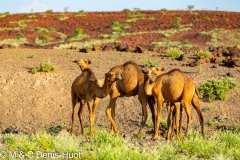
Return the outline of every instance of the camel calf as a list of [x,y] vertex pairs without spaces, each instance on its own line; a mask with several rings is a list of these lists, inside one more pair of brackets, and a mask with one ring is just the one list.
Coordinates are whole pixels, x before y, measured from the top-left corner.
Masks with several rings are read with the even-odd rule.
[[82,113],[83,113],[83,108],[86,103],[87,103],[89,112],[90,128],[90,136],[92,136],[93,135],[92,128],[94,121],[96,107],[98,104],[100,100],[99,98],[103,98],[107,96],[109,94],[111,86],[115,81],[121,78],[118,74],[111,73],[107,73],[105,74],[105,78],[106,79],[97,81],[97,80],[94,73],[93,72],[89,67],[91,63],[92,62],[88,59],[80,59],[76,61],[75,61],[79,66],[82,71],[82,73],[76,78],[72,84],[71,91],[72,102],[73,110],[72,115],[72,119],[71,134],[73,134],[74,130],[75,109],[78,102],[80,102],[80,107],[78,113],[78,115],[82,131],[82,134],[85,135]]
[[[158,127],[160,123],[162,111],[162,106],[163,102],[167,102],[170,110],[168,112],[168,139],[170,138],[171,128],[172,130],[172,125],[170,120],[170,116],[174,109],[174,107],[177,107],[176,110],[176,115],[173,121],[175,122],[177,129],[178,127],[178,116],[177,114],[179,109],[178,108],[180,108],[177,103],[180,102],[181,105],[185,110],[187,114],[188,122],[186,131],[185,135],[187,135],[189,130],[189,128],[192,123],[191,104],[193,105],[197,112],[199,117],[200,123],[202,127],[202,133],[204,136],[204,129],[203,122],[204,120],[201,111],[199,103],[198,95],[198,91],[197,88],[191,78],[190,78],[184,74],[178,69],[174,69],[166,73],[159,75],[153,83],[150,83],[151,74],[152,74],[151,70],[149,70],[145,71],[148,77],[148,78],[145,84],[145,88],[144,89],[147,95],[153,95],[157,100],[157,115],[155,125],[155,133],[152,139],[157,139],[158,137]],[[181,126],[182,120],[182,116],[181,116],[179,125]],[[179,129],[176,130],[177,137],[179,140],[178,130]]]

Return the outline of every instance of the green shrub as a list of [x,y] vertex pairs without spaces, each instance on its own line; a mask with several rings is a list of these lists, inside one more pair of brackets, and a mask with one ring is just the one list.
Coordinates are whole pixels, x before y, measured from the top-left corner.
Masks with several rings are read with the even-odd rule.
[[210,56],[212,54],[209,50],[205,50],[201,49],[196,53],[197,58],[200,58],[202,56],[206,58]]
[[24,38],[24,37],[23,33],[17,33],[18,40],[19,39]]
[[155,17],[153,16],[149,16],[148,19],[153,20],[155,20]]
[[170,27],[175,28],[180,28],[180,24],[174,24],[176,23],[172,24],[172,26]]
[[86,16],[86,14],[88,13],[84,12],[84,10],[81,10],[77,12],[77,14],[76,12],[74,16]]
[[42,41],[44,43],[49,41],[53,38],[51,38],[47,35],[45,34],[43,34],[39,36],[38,39]]
[[184,53],[179,49],[177,48],[169,48],[167,49],[166,50],[167,55],[173,58],[177,58],[182,54]]
[[49,27],[49,32],[56,32],[56,29],[51,27],[50,29]]
[[202,19],[206,21],[212,20],[211,19],[211,18],[207,16],[204,16]]
[[25,22],[23,21],[18,21],[17,24],[18,24],[20,28],[25,28],[27,26]]
[[78,35],[82,35],[83,33],[82,29],[80,28],[76,28],[75,33]]
[[127,12],[131,12],[131,10],[126,8],[122,11]]
[[34,27],[34,31],[37,32],[47,32],[49,31],[45,28],[36,27],[35,29]]
[[6,136],[5,136],[2,141],[3,144],[7,144],[11,150],[12,149],[13,149],[17,147],[19,143],[19,141],[17,137],[11,134]]
[[200,98],[208,98],[206,99],[210,102],[213,102],[215,99],[226,100],[227,96],[229,90],[234,88],[234,87],[238,86],[238,83],[233,81],[232,79],[226,76],[220,80],[212,79],[213,80],[208,80],[200,85],[198,88],[200,93]]
[[48,72],[53,71],[58,69],[58,67],[53,65],[50,61],[49,59],[47,60],[45,60],[41,62],[39,66],[37,66],[32,69],[32,73],[35,74],[37,72]]
[[54,11],[52,10],[47,10],[46,13],[52,13]]
[[150,59],[149,59],[145,61],[144,64],[149,67],[156,67],[160,66],[158,62],[154,62]]
[[26,13],[25,12],[24,17],[31,18],[35,17],[36,16],[32,13]]
[[128,24],[122,24],[117,21],[113,21],[115,22],[112,22],[111,26],[110,24],[110,29],[111,27],[114,31],[116,33],[121,34],[119,33],[124,33],[124,29],[130,28],[130,25]]

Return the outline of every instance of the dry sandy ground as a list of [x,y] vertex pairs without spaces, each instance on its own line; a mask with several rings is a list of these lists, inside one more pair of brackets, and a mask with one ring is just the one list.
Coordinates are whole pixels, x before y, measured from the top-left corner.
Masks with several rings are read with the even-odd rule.
[[[141,54],[116,52],[99,52],[81,53],[75,50],[39,49],[2,49],[0,52],[0,130],[2,131],[11,126],[16,128],[17,130],[31,132],[48,128],[54,126],[62,124],[67,125],[70,129],[72,111],[70,89],[73,81],[81,72],[77,65],[71,61],[81,58],[89,58],[92,62],[91,67],[97,78],[103,78],[105,73],[112,67],[116,65],[122,64],[130,60],[137,62],[139,65],[143,65],[146,60],[150,59],[157,62],[168,71],[174,68],[179,68],[194,80],[197,85],[203,82],[207,79],[215,78],[219,79],[229,72],[233,73],[235,81],[240,81],[240,73],[237,68],[230,68],[220,65],[216,68],[211,68],[212,64],[202,64],[202,73],[198,75],[198,69],[196,68],[182,65],[184,62],[173,60],[167,57],[163,57],[158,53]],[[212,103],[205,102],[201,100],[200,104],[203,109],[214,105],[214,109],[203,113],[205,118],[205,122],[217,120],[215,122],[220,124],[227,125],[240,124],[240,97],[240,88],[238,87],[229,92],[228,100],[224,101],[216,101]],[[122,133],[133,135],[138,130],[141,119],[141,107],[137,97],[126,97],[118,99],[117,103],[116,118],[116,123]],[[105,114],[105,110],[109,101],[109,97],[103,98],[97,108],[95,122],[95,128],[102,129],[110,129],[110,122]],[[59,70],[49,73],[39,73],[33,74],[30,72],[31,68],[39,65],[45,59],[49,59],[55,65],[59,66]],[[85,105],[84,114],[84,119],[85,127],[89,126],[87,107]],[[152,136],[152,126],[144,128],[146,132],[145,136]],[[196,116],[196,112],[194,110],[194,124],[199,126],[199,122]],[[205,124],[208,131],[216,129]],[[166,119],[166,107],[164,107],[163,118]],[[78,131],[79,129],[79,123],[77,119],[75,120]],[[161,133],[165,133],[163,129]]]

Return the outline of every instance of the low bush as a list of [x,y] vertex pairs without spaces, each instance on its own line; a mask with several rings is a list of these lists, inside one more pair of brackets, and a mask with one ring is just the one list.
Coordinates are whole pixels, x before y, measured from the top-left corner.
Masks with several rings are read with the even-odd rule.
[[48,72],[53,71],[58,69],[58,67],[53,65],[50,61],[49,59],[47,60],[43,60],[40,64],[40,65],[35,67],[32,69],[32,73],[35,74],[37,72]]
[[147,60],[143,63],[148,67],[156,67],[160,66],[158,62],[154,62],[150,59]]
[[206,99],[210,102],[212,102],[217,99],[222,100],[226,100],[227,96],[229,90],[234,88],[239,85],[238,84],[238,83],[233,81],[231,78],[226,76],[220,80],[212,79],[213,80],[208,80],[200,85],[198,88],[200,93],[200,98],[208,98]]
[[206,58],[210,56],[211,54],[212,53],[208,50],[206,50],[200,49],[196,54],[197,58],[201,59],[199,58],[202,57],[202,56]]
[[212,20],[211,19],[211,18],[207,16],[204,16],[202,19],[206,21]]
[[177,48],[169,48],[167,49],[166,50],[167,55],[173,58],[177,58],[182,54],[184,53],[179,49]]

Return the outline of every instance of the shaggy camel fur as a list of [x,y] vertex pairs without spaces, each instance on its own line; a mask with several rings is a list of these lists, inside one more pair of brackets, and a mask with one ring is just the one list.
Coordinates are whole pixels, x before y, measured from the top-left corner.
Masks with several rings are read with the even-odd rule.
[[115,115],[116,101],[118,97],[127,97],[134,96],[138,95],[138,98],[142,106],[142,113],[143,111],[141,127],[138,134],[136,138],[138,139],[142,136],[141,135],[142,130],[145,125],[147,118],[147,104],[148,102],[152,115],[152,119],[154,124],[155,122],[155,118],[156,114],[154,108],[154,106],[155,100],[153,96],[147,96],[144,91],[144,82],[145,84],[147,78],[145,74],[141,72],[143,71],[142,70],[136,63],[129,61],[122,65],[119,65],[112,68],[110,70],[108,73],[117,73],[121,74],[122,79],[115,82],[113,84],[111,88],[110,95],[110,102],[106,110],[106,114],[109,119],[111,122],[111,129],[110,133],[114,132],[117,133],[118,131],[117,127],[114,120]]
[[[168,139],[171,133],[172,125],[170,120],[170,116],[174,109],[175,106],[176,108],[176,113],[177,111],[175,118],[171,119],[175,119],[173,124],[177,125],[176,128],[178,128],[178,115],[177,114],[179,109],[177,102],[180,102],[181,106],[184,107],[187,114],[188,122],[186,131],[185,135],[187,135],[189,130],[189,128],[192,123],[191,104],[193,105],[197,112],[199,117],[200,122],[202,129],[202,133],[204,136],[204,129],[203,122],[204,120],[201,111],[198,98],[198,91],[195,84],[194,83],[191,78],[190,78],[184,74],[178,69],[174,69],[166,73],[162,74],[156,78],[156,80],[152,83],[150,83],[151,73],[152,72],[147,72],[148,79],[147,80],[144,89],[147,95],[153,95],[157,100],[157,115],[155,124],[155,133],[152,139],[157,139],[158,137],[158,127],[160,123],[162,110],[162,106],[163,102],[167,102],[169,107],[168,116],[168,129]],[[180,125],[181,127],[182,119],[182,115],[180,121]],[[177,138],[179,139],[178,133],[175,134],[177,134]],[[170,109],[170,105],[171,103],[171,107]],[[176,131],[178,132],[178,129]]]
[[73,134],[74,130],[75,109],[78,102],[80,102],[80,107],[78,113],[78,115],[82,131],[82,134],[85,135],[82,113],[83,113],[83,108],[86,103],[87,103],[89,112],[90,128],[90,136],[92,136],[93,135],[92,128],[94,121],[96,107],[98,104],[100,100],[99,98],[103,98],[107,96],[109,94],[111,86],[114,82],[120,78],[121,77],[116,74],[106,73],[105,76],[105,80],[102,80],[98,82],[93,72],[89,67],[91,63],[91,61],[87,59],[78,59],[80,60],[76,61],[82,71],[82,74],[77,77],[72,84],[71,91],[72,102],[73,110],[72,115],[72,119],[71,134]]

